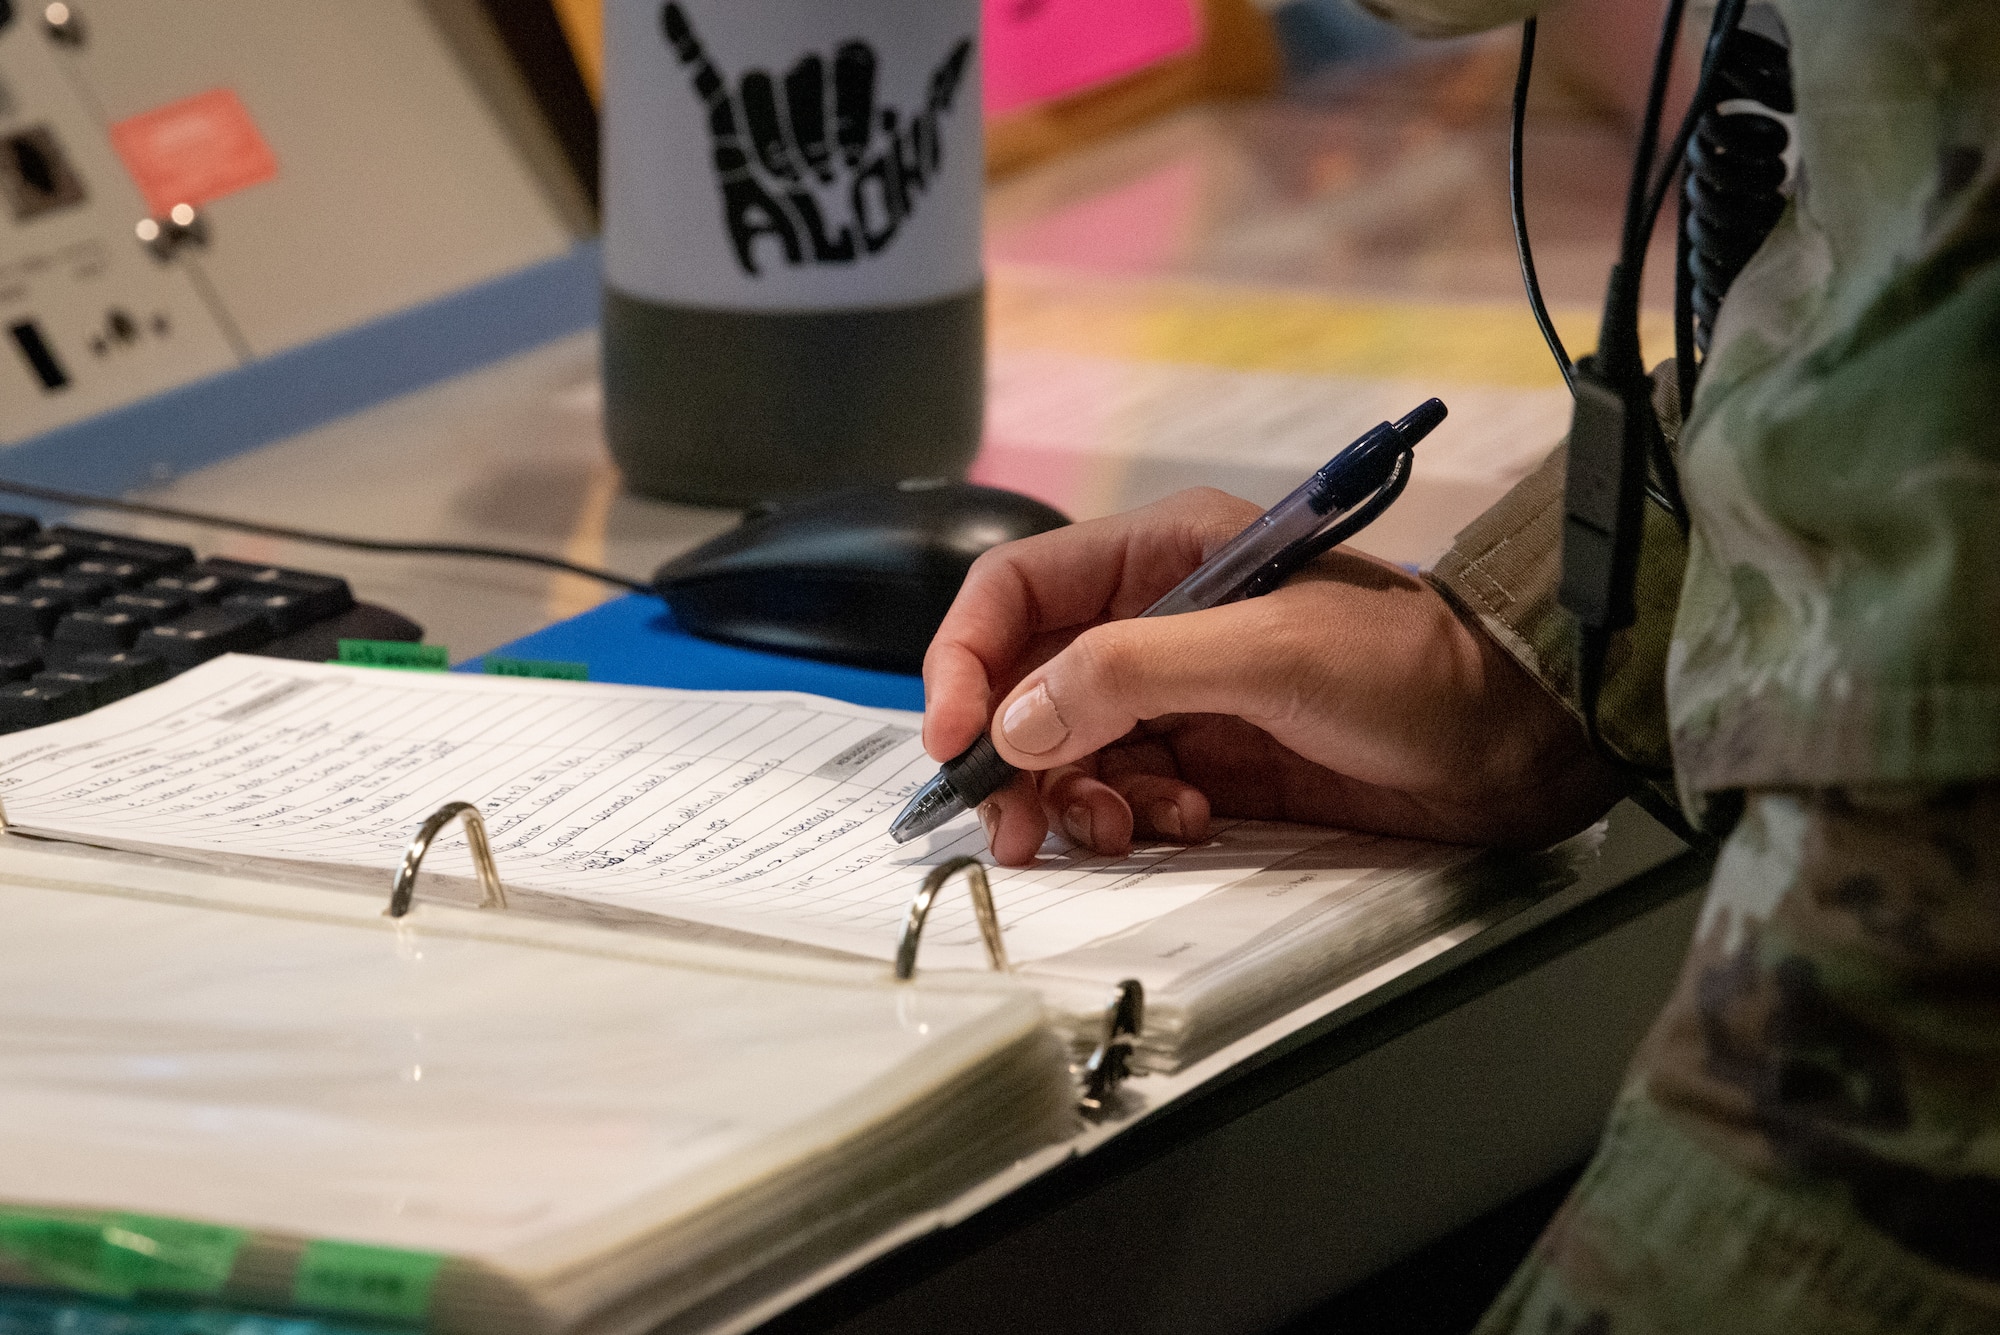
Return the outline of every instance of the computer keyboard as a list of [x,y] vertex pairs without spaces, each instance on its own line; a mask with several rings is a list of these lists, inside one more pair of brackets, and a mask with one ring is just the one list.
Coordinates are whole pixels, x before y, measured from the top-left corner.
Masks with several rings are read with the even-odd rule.
[[62,525],[44,529],[32,516],[0,513],[0,734],[71,718],[231,651],[318,662],[335,658],[340,638],[420,641],[423,628],[386,608],[356,602],[347,583],[338,576],[216,558],[200,559],[187,547]]

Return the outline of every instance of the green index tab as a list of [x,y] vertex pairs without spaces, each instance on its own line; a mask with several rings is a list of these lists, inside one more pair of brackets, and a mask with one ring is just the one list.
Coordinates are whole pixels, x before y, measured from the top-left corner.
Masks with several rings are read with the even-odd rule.
[[449,661],[448,651],[444,646],[409,642],[342,638],[338,642],[337,664],[423,671],[445,671]]
[[428,1313],[433,1285],[445,1258],[441,1255],[328,1240],[311,1241],[303,1251],[294,1279],[293,1298],[299,1305],[347,1313],[395,1319],[420,1320]]
[[239,1229],[124,1213],[92,1218],[0,1212],[0,1251],[13,1256],[53,1283],[99,1295],[127,1298],[141,1291],[213,1295],[226,1284],[246,1233]]
[[588,680],[587,665],[583,663],[510,658],[489,655],[483,661],[483,672],[487,674],[517,677],[582,681]]

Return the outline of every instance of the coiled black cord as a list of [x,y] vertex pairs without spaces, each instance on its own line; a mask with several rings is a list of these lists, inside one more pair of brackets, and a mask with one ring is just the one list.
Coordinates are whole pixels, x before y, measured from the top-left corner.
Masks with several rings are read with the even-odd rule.
[[1694,350],[1705,357],[1722,297],[1772,230],[1786,207],[1784,189],[1789,130],[1773,113],[1790,113],[1794,108],[1787,49],[1763,35],[1740,29],[1728,34],[1720,54],[1713,100],[1702,114],[1688,148],[1684,189],[1685,281]]

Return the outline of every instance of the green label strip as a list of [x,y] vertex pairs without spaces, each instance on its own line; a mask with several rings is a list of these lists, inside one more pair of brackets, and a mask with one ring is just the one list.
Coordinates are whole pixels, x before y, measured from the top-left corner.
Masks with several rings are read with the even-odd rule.
[[72,1218],[0,1212],[0,1250],[19,1259],[48,1281],[98,1295],[127,1298],[140,1291],[213,1294],[224,1288],[245,1237],[243,1230],[140,1215],[120,1214],[96,1218]]
[[356,639],[340,639],[338,643],[338,655],[335,662],[339,664],[421,671],[445,671],[449,663],[449,652],[444,646],[409,642]]
[[583,663],[488,656],[482,661],[484,674],[528,678],[587,681],[588,677],[587,665]]
[[296,1272],[292,1297],[297,1304],[326,1310],[392,1319],[421,1320],[428,1312],[433,1285],[444,1258],[440,1255],[320,1239],[306,1245]]

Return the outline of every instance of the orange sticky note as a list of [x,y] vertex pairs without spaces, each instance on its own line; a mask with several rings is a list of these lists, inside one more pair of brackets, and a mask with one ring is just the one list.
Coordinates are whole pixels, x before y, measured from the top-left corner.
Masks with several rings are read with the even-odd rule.
[[1199,24],[1193,0],[982,0],[984,104],[987,115],[996,115],[1070,94],[1109,81],[1193,49],[1200,37]]
[[177,204],[199,205],[276,177],[277,161],[239,97],[230,89],[218,88],[135,115],[111,126],[111,142],[142,192],[153,216],[164,216]]

